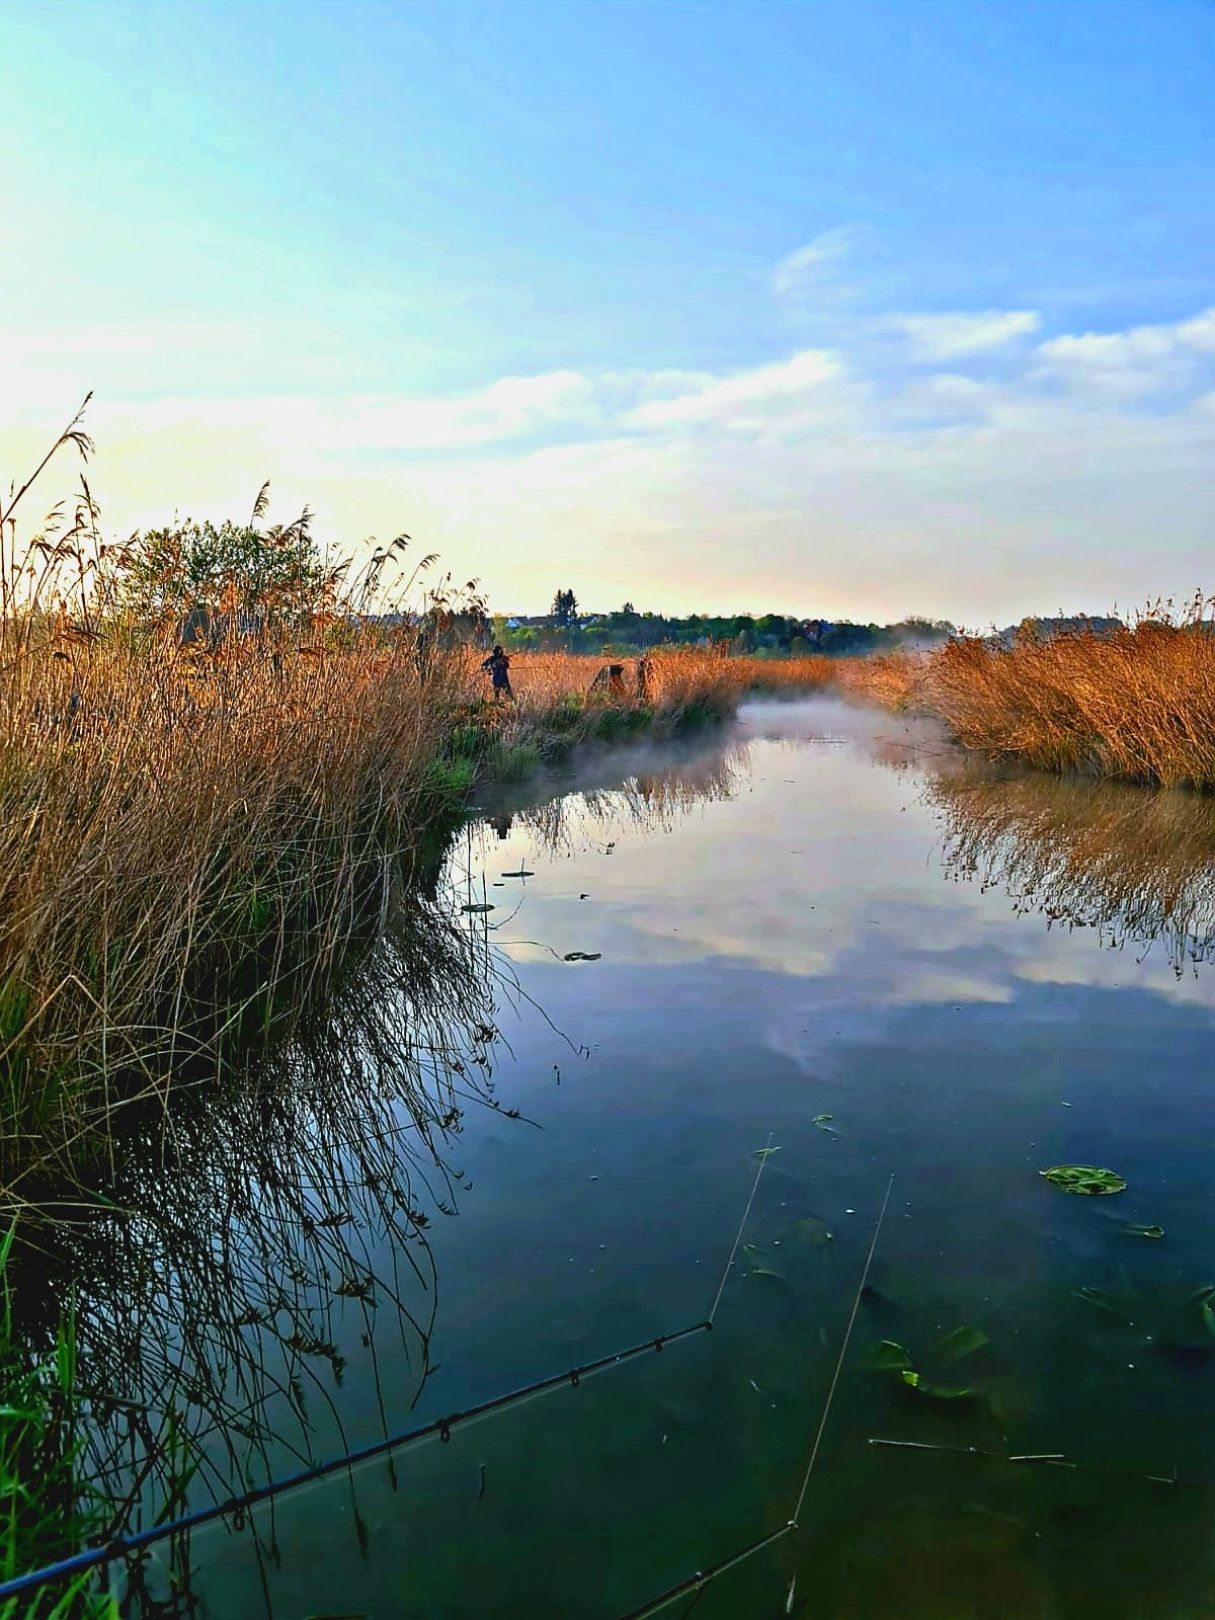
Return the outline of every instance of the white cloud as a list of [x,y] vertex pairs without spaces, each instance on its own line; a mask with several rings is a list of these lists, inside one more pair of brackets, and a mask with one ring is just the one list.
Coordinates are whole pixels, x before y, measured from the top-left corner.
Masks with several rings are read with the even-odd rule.
[[1175,328],[1179,341],[1184,345],[1201,353],[1215,353],[1215,307],[1210,307],[1194,318],[1180,322]]
[[1042,320],[1036,312],[1027,310],[989,310],[978,312],[948,312],[924,314],[902,314],[885,318],[882,325],[907,337],[913,357],[921,360],[946,361],[999,348],[1038,330]]
[[1171,324],[1144,325],[1121,331],[1059,336],[1040,345],[1037,352],[1041,368],[1070,386],[1129,396],[1185,386],[1204,356],[1215,353],[1215,308],[1210,308],[1191,318]]
[[804,350],[785,360],[707,381],[691,391],[639,405],[628,414],[627,422],[634,427],[652,428],[713,423],[732,431],[743,430],[809,399],[825,385],[842,377],[844,369],[836,356],[821,350]]
[[[1206,578],[1215,533],[1208,487],[1215,444],[1215,310],[1172,323],[1117,332],[1056,334],[1023,357],[1016,345],[973,349],[966,368],[923,369],[902,342],[873,342],[876,319],[837,328],[837,343],[769,358],[745,370],[553,371],[500,378],[461,395],[284,393],[259,397],[165,397],[141,385],[123,399],[102,388],[87,421],[101,448],[91,480],[112,531],[163,519],[177,509],[215,518],[244,512],[263,479],[273,480],[276,514],[312,504],[325,534],[344,544],[406,528],[463,577],[480,573],[494,601],[527,610],[551,600],[553,557],[571,558],[580,598],[612,602],[641,594],[669,608],[769,607],[879,618],[920,610],[978,624],[1073,606],[1098,612]],[[62,408],[30,410],[43,371],[36,355],[11,370],[0,403],[0,470],[4,481],[31,468],[62,423]],[[947,331],[942,314],[906,315],[923,343],[974,345],[977,320],[1008,323],[1028,312],[994,311]],[[39,481],[45,507],[71,487],[75,469],[65,459]]]
[[851,249],[854,239],[852,227],[838,227],[820,234],[810,242],[788,254],[777,263],[771,275],[771,289],[778,298],[790,298],[803,293],[834,273],[835,268]]

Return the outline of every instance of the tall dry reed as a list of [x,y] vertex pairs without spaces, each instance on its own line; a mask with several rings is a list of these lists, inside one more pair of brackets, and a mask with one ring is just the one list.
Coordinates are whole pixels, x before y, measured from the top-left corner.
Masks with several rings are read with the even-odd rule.
[[[491,703],[480,650],[460,642],[450,592],[430,591],[426,613],[384,619],[389,577],[402,542],[376,552],[360,575],[314,562],[306,516],[284,529],[258,530],[264,498],[235,540],[255,557],[256,570],[220,583],[221,634],[208,616],[192,642],[181,634],[199,531],[190,524],[115,546],[102,540],[88,483],[30,538],[18,540],[16,511],[34,481],[28,479],[0,513],[0,1175],[57,1151],[65,1161],[108,1151],[108,1130],[127,1107],[218,1071],[236,1048],[291,1029],[309,1000],[325,994],[354,946],[379,936],[480,772],[515,776],[587,739],[616,740],[653,728],[671,731],[731,712],[742,680],[727,658],[699,649],[664,651],[608,682],[600,659],[541,654],[514,660],[515,702]],[[53,448],[87,454],[92,446],[76,419]],[[301,555],[308,566],[287,578],[280,562]]]
[[958,638],[932,656],[924,680],[924,697],[965,746],[1055,771],[1073,770],[1164,785],[1215,787],[1215,637],[1199,603],[1177,621],[1159,614],[1108,634],[1020,635],[1009,647],[973,638]]
[[[71,510],[57,508],[40,534],[19,542],[13,512],[28,483],[0,515],[0,1162],[6,1172],[52,1146],[79,1148],[135,1096],[167,1096],[172,1084],[216,1069],[233,1045],[291,1022],[308,998],[323,993],[354,939],[376,931],[406,885],[423,841],[452,803],[451,784],[436,767],[452,717],[473,695],[461,662],[429,654],[409,625],[388,632],[360,612],[369,579],[383,577],[387,553],[354,585],[338,569],[317,580],[313,600],[276,615],[269,600],[251,630],[181,645],[177,622],[135,621],[122,605],[140,545],[108,546],[100,537],[87,484]],[[58,447],[89,449],[74,423]]]

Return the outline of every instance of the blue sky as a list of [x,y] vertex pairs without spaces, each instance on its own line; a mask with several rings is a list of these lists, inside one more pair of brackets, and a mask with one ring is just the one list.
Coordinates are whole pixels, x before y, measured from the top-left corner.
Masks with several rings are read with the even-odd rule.
[[280,515],[311,503],[325,533],[345,545],[407,529],[462,576],[479,574],[497,605],[535,611],[565,582],[587,603],[891,617],[914,609],[978,624],[1061,607],[1097,610],[1208,584],[1215,420],[1215,6],[994,3],[498,4],[74,4],[10,0],[0,21],[0,175],[7,243],[0,270],[0,471],[8,479],[89,386],[100,452],[93,483],[116,530],[171,514],[241,514],[266,476]]

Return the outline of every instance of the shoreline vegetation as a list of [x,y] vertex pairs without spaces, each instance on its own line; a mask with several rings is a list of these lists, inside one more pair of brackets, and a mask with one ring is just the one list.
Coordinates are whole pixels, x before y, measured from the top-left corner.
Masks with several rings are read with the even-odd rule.
[[538,653],[515,658],[516,702],[492,703],[477,630],[488,624],[474,585],[424,587],[432,557],[408,570],[406,536],[375,550],[360,573],[320,551],[306,512],[289,525],[267,525],[264,489],[246,525],[178,523],[116,545],[103,539],[87,482],[28,538],[18,538],[16,509],[58,449],[93,450],[78,417],[0,514],[0,1124],[0,1171],[10,1209],[19,1207],[28,1177],[95,1173],[122,1118],[169,1107],[171,1093],[218,1076],[243,1052],[283,1040],[436,865],[478,782],[518,779],[586,744],[675,734],[733,713],[742,674],[717,650],[665,649],[608,682],[601,657]]

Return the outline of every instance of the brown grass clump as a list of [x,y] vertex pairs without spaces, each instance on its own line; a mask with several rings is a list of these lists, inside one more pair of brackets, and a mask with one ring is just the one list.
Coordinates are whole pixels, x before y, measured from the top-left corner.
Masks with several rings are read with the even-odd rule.
[[450,801],[434,766],[456,701],[446,663],[421,674],[407,639],[306,656],[295,648],[275,664],[258,648],[239,645],[189,659],[160,638],[139,646],[108,631],[74,642],[50,627],[17,658],[9,657],[12,634],[0,633],[0,805],[0,1105],[6,1158],[23,1158],[28,1139],[73,1138],[112,1114],[134,1090],[160,1092],[201,1060],[208,1070],[238,1041],[290,1019],[307,997],[323,992],[355,937],[374,931],[407,883],[421,836]]
[[1215,788],[1215,637],[1198,604],[1177,623],[1161,615],[1103,635],[1085,632],[1043,638],[1023,633],[1009,648],[973,638],[957,638],[931,657],[924,680],[924,696],[965,746],[1055,771],[1078,771],[1157,784]]

